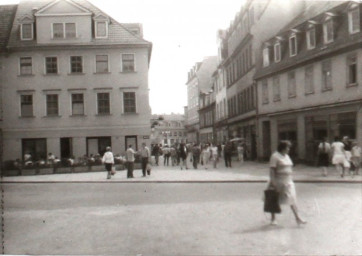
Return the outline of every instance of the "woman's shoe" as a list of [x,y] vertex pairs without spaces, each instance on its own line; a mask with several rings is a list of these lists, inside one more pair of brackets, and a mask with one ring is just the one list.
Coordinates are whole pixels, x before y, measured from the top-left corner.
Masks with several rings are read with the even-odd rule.
[[305,224],[307,224],[307,221],[304,220],[299,218],[300,219],[296,219],[296,221],[298,225],[299,226]]
[[276,220],[272,220],[270,224],[271,225],[275,226],[276,225],[278,224]]

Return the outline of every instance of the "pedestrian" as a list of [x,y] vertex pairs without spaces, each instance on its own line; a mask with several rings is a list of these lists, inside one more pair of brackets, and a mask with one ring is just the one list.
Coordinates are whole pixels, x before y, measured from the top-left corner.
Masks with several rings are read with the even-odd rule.
[[192,153],[193,165],[194,169],[197,169],[198,165],[198,164],[200,161],[200,157],[201,151],[199,146],[196,142],[192,148]]
[[157,144],[153,147],[152,151],[152,155],[156,156],[155,157],[155,163],[157,167],[159,165],[159,162],[160,148],[158,144]]
[[174,146],[170,147],[170,152],[171,162],[172,166],[178,165],[177,164],[177,151],[175,147],[177,146],[173,145]]
[[210,148],[211,154],[211,158],[213,163],[213,167],[216,169],[217,168],[217,164],[219,157],[218,147],[216,145],[212,144]]
[[[292,144],[288,141],[281,141],[278,146],[277,151],[272,154],[270,161],[270,179],[268,183],[268,189],[274,189],[278,192],[280,204],[286,204],[290,205],[292,211],[296,219],[298,225],[304,224],[308,223],[300,217],[298,211],[296,203],[296,192],[294,183],[292,179],[292,172],[293,163],[289,156],[289,152]],[[276,225],[275,213],[271,213],[271,225]]]
[[338,137],[335,137],[335,139],[331,146],[332,162],[333,165],[335,165],[337,171],[343,179],[344,176],[345,168],[345,167],[347,164],[347,160],[345,155],[344,144],[340,141]]
[[327,169],[329,165],[330,154],[331,150],[331,145],[327,142],[327,138],[325,137],[324,137],[322,142],[319,144],[317,153],[318,157],[318,166],[321,167],[322,167],[323,173],[322,171],[322,175],[326,177],[328,173]]
[[201,152],[203,164],[206,170],[208,167],[208,166],[211,155],[209,144],[205,144],[203,147],[202,152]]
[[140,151],[141,159],[142,171],[143,177],[146,177],[146,173],[148,162],[149,162],[150,152],[149,148],[146,145],[146,143],[142,143],[142,147]]
[[132,145],[129,145],[129,146],[126,152],[126,161],[127,169],[127,178],[134,178],[133,172],[134,168],[135,154],[136,152],[133,150]]
[[193,145],[191,144],[187,144],[186,147],[187,158],[186,159],[186,169],[189,169],[189,164],[193,162],[192,153],[192,149]]
[[353,165],[353,172],[355,175],[359,175],[359,171],[361,164],[362,149],[361,148],[356,141],[355,141],[351,150],[351,161]]
[[186,147],[184,143],[180,143],[178,150],[178,154],[180,158],[180,166],[182,171],[184,166],[186,170],[187,168],[188,170],[186,162],[187,155],[187,151]]
[[165,165],[169,166],[169,160],[171,155],[170,150],[170,149],[167,144],[163,147],[162,151],[163,151],[164,162],[164,166],[167,166]]
[[238,161],[242,164],[244,161],[244,148],[241,142],[240,142],[237,147],[238,159]]
[[348,136],[344,136],[342,140],[342,141],[344,145],[344,151],[346,159],[345,163],[344,164],[345,171],[348,173],[350,172],[351,164],[351,152],[352,146]]
[[231,165],[232,147],[230,140],[229,142],[227,142],[223,150],[224,150],[224,155],[225,167],[231,167],[229,168],[233,167]]
[[222,156],[222,148],[221,144],[218,144],[217,147],[218,154],[218,158],[219,160]]
[[107,146],[106,149],[106,151],[103,156],[102,161],[105,165],[105,168],[107,172],[107,179],[111,179],[112,165],[113,167],[114,161],[114,157],[112,152],[111,151],[111,147]]

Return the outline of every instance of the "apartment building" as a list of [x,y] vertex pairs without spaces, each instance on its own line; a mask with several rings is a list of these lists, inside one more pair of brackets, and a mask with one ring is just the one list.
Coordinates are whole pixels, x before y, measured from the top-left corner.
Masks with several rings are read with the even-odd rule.
[[180,142],[187,143],[187,132],[185,128],[185,116],[180,114],[162,114],[160,115],[152,115],[151,122],[151,144],[158,144],[171,146],[177,143],[182,143]]
[[303,161],[313,163],[316,158],[317,145],[326,136],[329,141],[333,141],[335,136],[348,136],[362,144],[362,76],[360,71],[362,63],[362,26],[361,13],[362,3],[353,1],[323,1],[315,2],[311,1],[305,3],[303,11],[291,22],[280,31],[264,41],[260,48],[260,52],[262,56],[256,76],[259,115],[258,116],[258,153],[261,158],[267,159],[276,148],[279,140],[284,139],[292,140],[293,145],[291,154],[295,161]]
[[[224,97],[225,93],[223,87],[218,91],[217,99],[217,112],[219,132],[219,139],[227,137],[221,132],[227,124],[228,130],[228,139],[236,137],[245,138],[247,155],[249,159],[256,159],[257,155],[257,124],[256,120],[257,112],[257,104],[256,85],[254,79],[256,68],[257,50],[263,41],[278,31],[293,19],[297,14],[303,4],[302,2],[284,1],[273,0],[265,1],[260,1],[248,0],[241,8],[230,25],[225,34],[222,34],[219,52],[221,59],[220,67],[223,72],[223,85],[226,89],[226,107],[224,104]],[[227,115],[227,121],[225,121],[225,115]]]
[[192,69],[188,73],[187,87],[188,101],[186,117],[187,140],[190,142],[200,142],[200,119],[199,115],[200,105],[200,93],[203,92],[203,93],[208,92],[211,90],[213,84],[212,75],[216,69],[217,65],[217,56],[210,56],[204,58],[202,62],[197,62]]
[[123,153],[130,143],[137,149],[142,142],[149,144],[151,111],[149,105],[148,73],[151,55],[152,44],[143,38],[142,26],[138,24],[121,24],[86,0],[33,1],[21,1],[17,6],[15,16],[11,23],[11,31],[7,41],[6,53],[1,71],[2,81],[3,129],[4,149],[4,160],[22,159],[25,153],[31,153],[33,160],[44,159],[49,151],[60,158],[77,157],[93,154],[103,154],[107,146],[111,146],[114,153]]

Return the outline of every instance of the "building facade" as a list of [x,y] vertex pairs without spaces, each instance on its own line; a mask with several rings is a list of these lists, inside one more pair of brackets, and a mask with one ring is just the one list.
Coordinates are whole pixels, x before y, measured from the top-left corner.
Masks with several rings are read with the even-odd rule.
[[180,114],[162,114],[160,115],[152,115],[151,124],[151,144],[161,144],[162,146],[166,145],[171,146],[177,143],[187,143],[187,131],[185,127],[185,116]]
[[21,1],[17,8],[7,46],[6,66],[2,68],[3,84],[3,114],[4,160],[22,159],[25,153],[30,153],[34,160],[44,159],[49,151],[60,158],[77,157],[93,154],[103,154],[107,146],[111,146],[114,153],[123,153],[130,143],[137,149],[142,142],[149,144],[151,111],[149,106],[148,83],[148,74],[152,44],[143,39],[142,25],[136,24],[123,24],[116,21],[87,1],[57,0],[55,1]]
[[259,114],[258,119],[259,131],[258,135],[259,155],[266,160],[276,148],[279,140],[284,139],[292,140],[293,145],[291,153],[294,160],[315,163],[317,146],[325,136],[331,143],[336,136],[348,136],[362,144],[362,77],[361,73],[362,53],[362,24],[361,15],[362,7],[361,3],[350,1],[330,1],[328,2],[307,2],[303,12],[291,23],[263,43],[261,47],[262,58],[260,62],[260,68],[256,76],[259,100],[258,104]]

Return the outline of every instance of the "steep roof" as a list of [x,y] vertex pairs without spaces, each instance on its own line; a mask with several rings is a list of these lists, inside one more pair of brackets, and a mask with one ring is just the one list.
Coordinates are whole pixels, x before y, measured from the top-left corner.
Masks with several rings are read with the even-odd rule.
[[[126,26],[124,26],[108,15],[106,14],[87,0],[67,0],[73,2],[91,12],[93,16],[104,15],[108,17],[110,21],[108,31],[108,38],[103,39],[93,38],[91,42],[87,43],[83,43],[80,45],[117,45],[122,44],[145,45],[150,45],[151,43],[145,40],[131,32]],[[33,16],[34,8],[40,10],[54,2],[54,0],[23,0],[19,3],[12,28],[8,46],[10,47],[35,46],[37,45],[36,40],[26,41],[21,41],[19,37],[20,19],[25,16]]]
[[17,6],[18,5],[3,5],[1,6],[0,7],[0,52],[2,52],[5,50],[9,37],[10,32]]
[[204,58],[196,74],[196,75],[198,79],[198,86],[201,93],[207,93],[211,90],[213,85],[212,81],[212,75],[217,68],[217,56],[209,56]]

